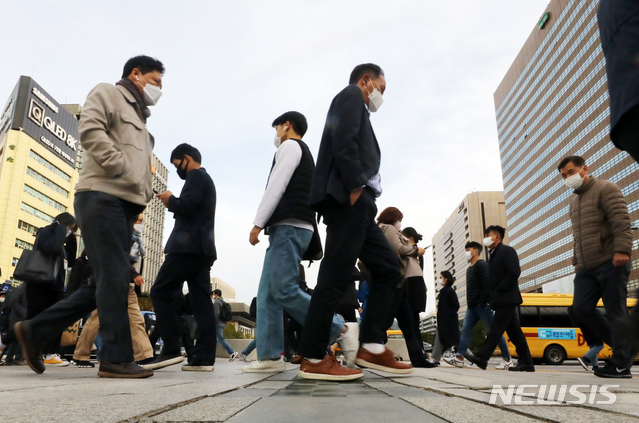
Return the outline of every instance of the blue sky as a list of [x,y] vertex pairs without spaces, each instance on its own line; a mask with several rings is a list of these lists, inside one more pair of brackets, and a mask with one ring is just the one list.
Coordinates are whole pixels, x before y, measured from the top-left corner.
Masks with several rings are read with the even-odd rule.
[[[316,155],[328,106],[334,96],[347,84],[351,68],[363,62],[376,62],[386,71],[387,87],[382,108],[371,119],[382,149],[382,179],[384,191],[377,207],[397,206],[404,214],[404,226],[412,226],[425,236],[424,247],[467,193],[476,190],[503,190],[494,115],[493,93],[546,8],[548,0],[510,1],[503,0],[395,1],[268,1],[221,2],[167,1],[144,2],[38,1],[10,2],[4,5],[0,38],[4,40],[0,78],[0,103],[4,103],[21,75],[30,75],[58,101],[82,104],[91,88],[99,82],[117,82],[126,59],[137,54],[148,54],[163,61],[167,69],[162,97],[147,124],[156,139],[156,153],[167,166],[172,148],[183,141],[197,146],[203,154],[203,165],[215,180],[218,192],[216,237],[219,257],[211,272],[237,289],[237,299],[249,303],[256,293],[267,239],[254,248],[247,241],[275,151],[271,121],[286,110],[297,110],[306,115],[310,127],[304,139]],[[171,168],[169,188],[179,194],[182,183]],[[424,273],[432,293],[432,260],[428,254]],[[307,270],[308,283],[314,286],[319,263]],[[172,216],[167,216],[165,239],[172,227]],[[435,300],[429,295],[429,308]]]

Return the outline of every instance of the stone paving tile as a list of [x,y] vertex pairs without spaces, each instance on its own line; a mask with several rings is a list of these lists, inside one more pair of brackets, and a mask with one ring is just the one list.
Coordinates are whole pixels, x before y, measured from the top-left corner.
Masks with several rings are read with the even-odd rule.
[[261,398],[227,398],[217,397],[215,398],[207,398],[179,408],[151,417],[140,420],[140,423],[189,422],[223,422],[260,399]]
[[426,411],[442,418],[450,422],[459,423],[478,423],[493,422],[516,423],[527,423],[538,422],[538,420],[520,415],[512,412],[500,409],[472,401],[454,397],[427,397],[425,398],[403,398],[407,401],[421,408]]
[[285,381],[278,381],[266,380],[268,381],[260,382],[251,386],[252,389],[278,389],[276,390],[288,388],[287,387],[293,382]]
[[419,388],[411,387],[390,381],[364,381],[365,384],[370,387],[381,391],[393,397],[414,397],[433,396],[437,396],[438,394]]
[[277,392],[272,396],[292,396],[331,397],[375,396],[387,396],[386,394],[376,389],[370,387],[358,380],[350,382],[344,382],[318,381],[302,379],[297,379],[286,388]]
[[235,390],[224,394],[220,395],[220,398],[238,397],[242,397],[261,398],[270,396],[280,390],[276,389],[254,389],[249,387],[249,388]]
[[505,406],[504,409],[511,409],[535,415],[541,418],[563,423],[585,423],[600,422],[623,423],[636,423],[639,421],[636,417],[626,416],[617,413],[601,412],[575,405],[563,407],[551,406]]

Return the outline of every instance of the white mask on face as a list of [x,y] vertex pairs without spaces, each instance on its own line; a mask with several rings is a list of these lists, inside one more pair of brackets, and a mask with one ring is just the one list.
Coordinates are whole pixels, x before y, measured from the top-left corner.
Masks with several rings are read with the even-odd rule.
[[470,262],[471,258],[472,258],[472,252],[470,251],[465,251],[465,256],[466,260]]
[[3,303],[5,300],[5,296],[1,296],[3,297],[0,297],[0,303]]
[[401,223],[402,222],[398,221],[394,223],[394,225],[397,229],[401,229]]
[[144,223],[138,223],[134,225],[134,229],[141,233],[143,232],[144,228]]
[[[143,88],[144,94],[144,101],[147,106],[155,106],[159,100],[163,93],[160,88],[147,82]],[[139,79],[136,75],[136,80],[140,81]]]
[[[374,113],[379,110],[379,109],[383,103],[383,97],[380,91],[373,85],[373,92],[368,91],[368,86],[366,86],[368,92],[369,102],[369,106],[370,112]],[[372,80],[371,83],[372,86]]]
[[565,185],[569,188],[574,190],[578,189],[583,185],[584,179],[585,178],[581,177],[580,173],[575,173],[577,174],[572,175],[564,180]]
[[71,236],[72,230],[68,229],[67,229],[66,234],[67,238],[70,234]]
[[[274,144],[276,148],[279,148],[282,142],[282,137],[277,135],[277,130],[276,133],[274,140]],[[283,131],[283,133],[287,131],[286,130],[289,128],[284,128]]]
[[492,237],[485,237],[483,241],[483,245],[486,247],[490,247],[493,243]]

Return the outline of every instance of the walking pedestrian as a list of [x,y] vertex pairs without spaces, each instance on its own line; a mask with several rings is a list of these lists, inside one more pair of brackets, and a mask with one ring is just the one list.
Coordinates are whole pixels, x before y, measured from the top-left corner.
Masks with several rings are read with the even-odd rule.
[[505,228],[497,225],[492,225],[485,229],[483,244],[488,249],[490,257],[489,261],[490,285],[488,300],[491,309],[495,311],[493,320],[486,338],[475,355],[466,355],[465,358],[485,370],[488,362],[504,333],[506,331],[511,341],[515,345],[518,358],[518,366],[510,366],[507,371],[530,372],[535,372],[533,361],[524,335],[519,322],[518,313],[518,306],[523,302],[519,288],[518,280],[521,273],[519,259],[515,249],[504,244]]
[[216,191],[213,181],[201,164],[202,158],[198,149],[188,144],[184,143],[177,146],[171,154],[170,159],[176,169],[178,176],[185,181],[179,197],[176,197],[169,191],[156,195],[174,216],[175,225],[165,247],[165,259],[150,293],[156,314],[156,321],[161,333],[164,344],[161,354],[151,363],[145,365],[146,368],[157,369],[182,362],[180,338],[182,331],[174,304],[173,293],[187,282],[192,306],[198,329],[198,336],[195,348],[195,356],[181,368],[185,371],[214,371],[216,342],[214,309],[210,299],[210,270],[217,257],[216,253],[214,233],[216,198]]
[[73,295],[51,307],[34,319],[19,323],[16,329],[27,363],[37,373],[43,373],[44,367],[38,357],[41,341],[47,339],[97,308],[102,320],[100,330],[103,345],[98,376],[110,378],[143,378],[152,376],[153,372],[142,368],[134,362],[134,357],[127,309],[130,278],[130,251],[134,221],[153,197],[152,184],[152,151],[155,141],[146,128],[146,121],[151,114],[148,107],[156,104],[162,94],[162,77],[165,69],[161,62],[148,56],[136,56],[126,61],[121,80],[114,85],[105,83],[97,85],[89,94],[83,109],[79,127],[81,144],[84,152],[80,177],[76,190],[74,205],[86,250],[94,272],[95,286],[80,287]]
[[[406,280],[406,293],[415,323],[415,327],[419,328],[420,324],[420,313],[426,312],[427,296],[427,288],[423,277],[424,255],[418,255],[417,257],[408,256],[408,262],[407,271],[405,276]],[[402,234],[410,241],[411,245],[416,246],[424,238],[412,227],[407,227],[402,230]]]
[[227,325],[227,319],[222,318],[224,313],[223,311],[225,302],[222,296],[222,291],[219,289],[214,289],[211,295],[211,299],[213,303],[216,326],[216,339],[218,343],[220,343],[230,356],[229,361],[234,361],[239,355],[227,342],[224,337],[224,330]]
[[587,371],[593,371],[599,368],[598,361],[598,354],[604,349],[604,344],[596,333],[592,332],[587,326],[581,324],[578,317],[574,312],[572,306],[568,306],[568,314],[570,319],[574,325],[580,328],[584,339],[589,348],[589,351],[581,357],[576,358],[581,366]]
[[[558,169],[567,187],[574,190],[575,195],[571,198],[570,211],[574,237],[574,249],[573,264],[575,268],[573,311],[580,324],[587,327],[612,348],[612,356],[605,365],[594,372],[596,376],[608,378],[633,378],[630,369],[632,363],[631,344],[609,324],[628,316],[626,303],[628,278],[631,269],[630,256],[633,246],[633,238],[627,204],[622,192],[616,184],[608,181],[600,180],[589,174],[590,169],[583,158],[579,156],[571,156],[562,160]],[[602,298],[606,314],[605,318],[596,308],[597,302]]]
[[[55,257],[58,262],[58,273],[55,281],[52,285],[25,280],[26,288],[27,314],[25,319],[32,319],[45,310],[64,298],[66,271],[69,266],[74,264],[77,250],[77,243],[73,234],[77,229],[75,216],[65,212],[56,216],[53,223],[39,229],[36,234],[36,241],[33,248]],[[61,332],[44,344],[42,352],[45,356],[44,365],[69,366],[69,362],[59,356]]]
[[[453,287],[455,279],[449,271],[442,271],[439,276],[441,288],[438,296],[437,317],[437,335],[441,346],[441,350],[445,351],[459,344],[460,336],[458,312],[460,306],[457,295]],[[441,357],[433,357],[437,362]]]
[[[479,321],[481,320],[487,331],[492,324],[494,316],[493,312],[488,304],[490,281],[490,272],[488,263],[479,258],[483,249],[482,245],[472,240],[465,245],[465,256],[469,264],[467,268],[466,277],[466,285],[467,307],[461,332],[461,338],[456,352],[456,356],[451,360],[444,360],[457,367],[464,367],[464,356],[467,352],[470,342],[473,330]],[[498,344],[503,359],[501,363],[495,367],[499,370],[507,370],[513,363],[507,345],[505,338],[502,336]]]
[[326,348],[331,339],[331,327],[332,313],[351,279],[353,269],[359,256],[372,275],[367,311],[361,323],[359,340],[361,344],[355,362],[360,366],[395,373],[408,373],[412,371],[411,366],[395,360],[394,354],[383,345],[388,316],[391,312],[393,291],[402,278],[396,256],[375,220],[377,213],[375,199],[381,195],[381,178],[379,172],[381,153],[370,122],[369,112],[377,112],[382,103],[386,84],[384,73],[378,65],[364,64],[356,67],[351,74],[348,86],[333,99],[328,114],[320,146],[309,202],[323,218],[327,228],[325,255],[321,263],[318,280],[307,316],[298,354],[305,357],[300,368],[300,376],[311,379],[345,380],[363,377],[361,370],[343,368],[334,358],[326,355]]
[[[276,152],[267,186],[259,206],[249,238],[250,244],[255,245],[259,242],[259,235],[264,228],[269,236],[269,246],[266,252],[257,297],[257,309],[256,332],[258,360],[243,368],[244,372],[269,372],[285,370],[285,364],[281,357],[284,343],[283,311],[287,312],[294,320],[301,323],[306,320],[311,297],[299,288],[300,264],[303,259],[311,259],[309,249],[312,245],[313,236],[320,243],[315,224],[316,212],[307,204],[315,165],[310,149],[302,139],[308,128],[306,119],[301,113],[290,110],[273,120],[272,127],[276,129],[275,140]],[[333,344],[343,333],[355,342],[350,349],[355,354],[357,340],[357,323],[346,326],[337,316],[333,316],[330,337]]]
[[392,307],[388,317],[387,327],[391,327],[395,318],[403,334],[412,365],[416,367],[430,368],[435,366],[427,360],[423,350],[423,341],[419,330],[419,326],[415,324],[414,315],[408,299],[406,283],[407,279],[421,272],[417,259],[411,262],[410,258],[416,258],[424,255],[425,250],[411,243],[400,231],[403,218],[401,211],[394,207],[388,207],[382,211],[377,219],[378,224],[401,265],[404,277],[393,293]]

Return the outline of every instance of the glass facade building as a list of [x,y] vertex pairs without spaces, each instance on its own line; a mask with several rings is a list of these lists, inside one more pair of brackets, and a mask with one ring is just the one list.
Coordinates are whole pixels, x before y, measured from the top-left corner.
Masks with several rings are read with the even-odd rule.
[[[543,284],[574,274],[572,226],[569,217],[569,204],[572,191],[565,187],[556,167],[562,158],[573,155],[584,156],[594,176],[617,183],[625,194],[632,222],[639,220],[639,195],[638,166],[627,154],[616,149],[609,139],[609,107],[604,56],[601,46],[596,16],[598,0],[552,0],[496,91],[494,97],[510,245],[518,251],[522,268],[520,288],[524,292],[539,291]],[[636,288],[639,282],[639,272],[634,259],[629,289]],[[639,234],[635,234],[634,250],[639,246]]]

